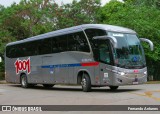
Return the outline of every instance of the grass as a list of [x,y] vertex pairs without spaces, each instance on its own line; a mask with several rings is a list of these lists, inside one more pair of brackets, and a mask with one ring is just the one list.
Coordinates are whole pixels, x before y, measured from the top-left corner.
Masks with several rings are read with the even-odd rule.
[[0,72],[0,80],[4,80],[5,79],[4,72]]
[[0,84],[6,84],[6,81],[0,81]]

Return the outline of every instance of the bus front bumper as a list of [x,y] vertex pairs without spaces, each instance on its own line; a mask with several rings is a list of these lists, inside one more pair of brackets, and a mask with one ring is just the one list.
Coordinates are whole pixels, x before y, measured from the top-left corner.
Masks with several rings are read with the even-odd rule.
[[142,74],[144,75],[140,74],[131,74],[127,75],[123,75],[125,76],[117,75],[114,77],[113,86],[129,85],[133,85],[144,84],[146,81],[147,83],[147,75]]

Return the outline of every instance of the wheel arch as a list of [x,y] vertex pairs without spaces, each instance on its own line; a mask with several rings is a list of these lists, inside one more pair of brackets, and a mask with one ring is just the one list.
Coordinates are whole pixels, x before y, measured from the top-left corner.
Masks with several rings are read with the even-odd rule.
[[91,76],[89,72],[87,70],[83,69],[82,69],[78,71],[77,78],[77,84],[81,84],[82,78],[82,77],[84,73],[87,74],[91,81],[91,77],[89,76]]
[[26,73],[22,72],[21,74],[20,72],[20,75],[19,80],[21,84],[21,79],[22,75],[26,75],[27,77]]

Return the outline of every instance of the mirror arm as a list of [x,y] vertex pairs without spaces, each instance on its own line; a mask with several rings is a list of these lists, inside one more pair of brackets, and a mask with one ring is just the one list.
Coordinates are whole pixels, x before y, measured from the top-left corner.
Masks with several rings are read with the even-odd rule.
[[103,39],[101,40],[109,39],[113,45],[114,48],[117,48],[117,39],[116,38],[112,36],[106,36],[108,35],[104,36],[97,36],[92,38],[95,39]]
[[144,38],[140,38],[141,41],[149,43],[151,51],[153,51],[154,47],[153,42],[151,40]]

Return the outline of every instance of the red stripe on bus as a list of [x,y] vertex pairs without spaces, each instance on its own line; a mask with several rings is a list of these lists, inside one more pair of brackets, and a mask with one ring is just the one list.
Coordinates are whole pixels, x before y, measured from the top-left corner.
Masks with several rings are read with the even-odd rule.
[[99,65],[99,62],[90,62],[86,63],[81,63],[81,66],[95,66]]

